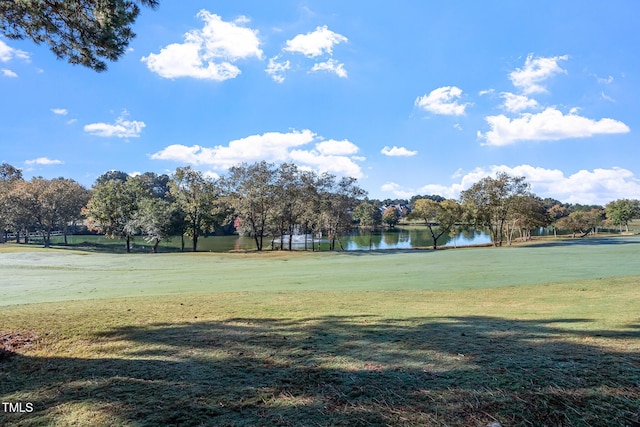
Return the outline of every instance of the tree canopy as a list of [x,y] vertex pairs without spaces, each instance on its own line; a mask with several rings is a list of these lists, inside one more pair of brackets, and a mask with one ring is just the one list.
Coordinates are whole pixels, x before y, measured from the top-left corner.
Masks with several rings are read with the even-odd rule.
[[624,226],[628,233],[628,223],[634,218],[640,217],[640,201],[636,200],[620,199],[608,203],[605,207],[607,219],[612,225],[620,227],[621,232]]
[[529,195],[529,186],[524,177],[516,177],[500,172],[494,177],[487,177],[474,184],[468,190],[461,192],[461,201],[470,221],[478,226],[488,227],[491,233],[494,246],[502,246],[506,222],[514,209],[519,196]]
[[409,218],[416,218],[424,220],[431,234],[434,243],[433,248],[437,249],[437,240],[445,234],[450,232],[455,225],[462,217],[462,208],[455,200],[443,200],[439,202],[429,198],[424,198],[415,200],[414,209]]
[[76,0],[72,1],[62,0],[6,0],[0,2],[0,33],[11,39],[23,39],[28,38],[38,44],[45,43],[49,45],[52,52],[60,59],[66,59],[69,63],[82,65],[97,71],[103,71],[107,69],[106,61],[116,61],[125,53],[130,41],[136,36],[131,27],[140,13],[139,4],[153,8],[158,6],[159,0]]

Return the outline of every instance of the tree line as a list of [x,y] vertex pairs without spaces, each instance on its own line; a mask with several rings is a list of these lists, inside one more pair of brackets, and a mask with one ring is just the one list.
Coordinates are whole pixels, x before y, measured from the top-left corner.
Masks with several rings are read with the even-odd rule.
[[[287,163],[276,165],[265,161],[252,164],[242,164],[231,167],[227,175],[217,179],[208,178],[201,172],[188,167],[177,168],[171,176],[149,172],[134,177],[119,171],[110,171],[99,176],[90,191],[72,180],[61,178],[50,180],[38,177],[28,181],[23,179],[21,170],[7,164],[0,165],[0,228],[3,232],[0,241],[6,241],[9,233],[13,233],[17,241],[31,231],[37,231],[43,237],[45,248],[50,246],[51,230],[67,230],[72,223],[82,221],[91,229],[110,237],[123,239],[127,252],[131,252],[131,241],[134,236],[141,236],[152,245],[155,253],[160,242],[173,236],[182,236],[182,251],[185,246],[185,237],[189,237],[196,252],[200,236],[211,233],[235,231],[252,237],[259,252],[265,247],[265,240],[273,246],[274,239],[280,238],[280,247],[292,249],[292,236],[297,233],[328,238],[331,251],[340,243],[338,237],[351,229],[353,221],[351,214],[357,202],[366,195],[355,178],[347,177],[339,178],[329,173],[318,173],[298,168],[295,164]],[[310,249],[315,250],[313,238]]]
[[[495,177],[483,178],[461,193],[459,200],[449,200],[437,195],[416,195],[409,200],[403,199],[367,200],[358,205],[354,213],[354,218],[358,220],[363,228],[371,230],[376,227],[385,224],[392,226],[399,220],[392,214],[388,220],[383,219],[393,206],[401,218],[422,221],[428,227],[436,249],[438,239],[452,231],[456,225],[462,224],[488,230],[494,246],[502,246],[504,241],[510,246],[516,237],[525,241],[530,239],[534,230],[541,228],[551,228],[556,236],[558,230],[569,232],[574,238],[578,233],[583,237],[590,233],[596,233],[600,227],[607,226],[629,231],[628,226],[630,221],[635,218],[640,218],[640,200],[620,199],[610,202],[604,207],[596,205],[567,204],[551,198],[542,199],[533,193],[524,177],[517,177],[504,173],[497,173]],[[408,206],[409,213],[403,214],[403,206]]]
[[267,246],[292,249],[294,235],[304,235],[305,250],[309,248],[306,236],[311,236],[310,248],[316,250],[316,235],[328,239],[330,251],[341,245],[340,236],[357,226],[372,231],[383,224],[391,228],[404,218],[423,221],[430,231],[436,249],[438,239],[460,223],[488,230],[494,245],[511,244],[514,239],[530,240],[532,231],[543,226],[584,235],[606,225],[628,231],[629,221],[640,216],[640,200],[619,199],[602,206],[566,205],[554,199],[542,199],[533,194],[524,177],[516,177],[503,173],[482,179],[461,193],[460,200],[449,200],[437,195],[415,196],[410,200],[370,200],[355,178],[343,177],[302,169],[291,163],[275,164],[262,161],[252,164],[245,163],[231,167],[225,176],[213,179],[190,167],[179,167],[171,176],[149,172],[136,176],[117,171],[109,171],[99,176],[90,190],[71,179],[34,177],[29,182],[23,178],[21,170],[3,162],[0,168],[0,242],[8,241],[9,234],[19,242],[21,235],[27,243],[29,233],[38,232],[47,248],[51,245],[51,234],[54,230],[63,232],[65,240],[70,228],[77,224],[84,224],[90,229],[109,237],[122,239],[129,253],[133,236],[141,236],[157,251],[160,242],[179,235],[185,250],[185,238],[191,239],[191,250],[197,251],[199,238],[204,235],[236,232],[253,238],[256,250],[261,251]]

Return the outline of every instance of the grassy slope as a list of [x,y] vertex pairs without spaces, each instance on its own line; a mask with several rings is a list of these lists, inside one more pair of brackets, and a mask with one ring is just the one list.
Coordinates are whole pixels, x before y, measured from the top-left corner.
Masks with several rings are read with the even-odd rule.
[[[146,256],[136,257],[33,252],[0,256],[0,268],[23,275],[13,282],[23,293],[15,292],[13,302],[47,301],[53,285],[56,299],[91,298],[77,291],[93,286],[95,297],[118,296],[130,287],[131,294],[176,293],[164,296],[104,299],[0,307],[0,331],[38,335],[35,345],[20,349],[16,355],[0,363],[0,402],[34,402],[36,409],[32,414],[0,415],[0,425],[418,425],[486,426],[492,420],[508,425],[639,425],[638,406],[640,399],[640,295],[637,277],[610,277],[636,274],[637,240],[626,240],[627,244],[424,252],[397,254],[257,254]],[[59,276],[38,289],[44,276]],[[3,275],[2,293],[12,283]],[[211,279],[218,274],[233,282]],[[298,277],[281,279],[287,272]],[[241,292],[222,292],[237,287]],[[566,283],[541,284],[561,280]]]

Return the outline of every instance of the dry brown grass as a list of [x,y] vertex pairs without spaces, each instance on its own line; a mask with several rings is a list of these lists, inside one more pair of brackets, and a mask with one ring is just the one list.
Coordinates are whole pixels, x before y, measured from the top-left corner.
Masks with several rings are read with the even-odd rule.
[[506,426],[570,426],[637,425],[640,396],[640,321],[636,278],[554,285],[444,292],[269,292],[120,299],[3,308],[0,313],[3,328],[38,335],[31,347],[14,348],[14,356],[0,363],[0,401],[33,402],[36,410],[28,414],[2,414],[0,424],[29,426],[116,425],[154,426],[355,425],[485,426],[495,420]]

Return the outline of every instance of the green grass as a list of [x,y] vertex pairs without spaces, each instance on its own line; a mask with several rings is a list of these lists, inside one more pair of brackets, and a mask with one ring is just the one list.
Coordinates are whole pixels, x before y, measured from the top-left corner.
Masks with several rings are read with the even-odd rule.
[[0,414],[0,425],[42,426],[271,425],[369,425],[484,426],[496,420],[507,426],[568,426],[639,425],[640,391],[640,273],[636,264],[640,240],[632,238],[550,246],[373,254],[233,254],[85,255],[60,251],[17,252],[5,246],[0,255],[0,299],[0,338],[28,337],[27,344],[0,361],[0,402],[33,402],[35,411],[27,414]]
[[0,246],[0,305],[55,301],[177,294],[247,291],[338,290],[432,290],[465,289],[561,282],[586,279],[640,275],[640,237],[570,240],[532,246],[508,248],[476,248],[436,251],[407,251],[331,253],[278,252],[274,253],[241,253],[117,254],[87,253],[59,250],[17,252],[22,246]]

